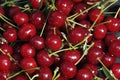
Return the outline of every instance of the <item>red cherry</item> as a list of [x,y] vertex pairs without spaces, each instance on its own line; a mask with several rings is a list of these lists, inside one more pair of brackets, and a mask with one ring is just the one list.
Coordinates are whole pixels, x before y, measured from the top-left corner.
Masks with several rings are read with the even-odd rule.
[[106,26],[108,30],[108,31],[113,32],[118,32],[120,29],[120,20],[116,18],[109,16],[111,17],[107,17],[106,20],[107,21],[111,21],[107,23],[106,22]]
[[30,5],[34,8],[39,8],[41,5],[42,4],[44,3],[44,0],[30,0]]
[[30,40],[30,44],[34,47],[39,50],[44,48],[45,47],[45,43],[43,37],[38,36],[40,35],[37,35],[33,36]]
[[40,67],[38,80],[52,80],[52,72],[50,68],[46,67]]
[[105,25],[98,25],[96,26],[95,26],[93,34],[94,36],[94,38],[99,39],[103,39],[106,35],[107,33],[107,29]]
[[68,62],[63,62],[60,66],[60,70],[62,75],[67,78],[73,78],[76,74],[77,70],[76,66],[72,63]]
[[68,35],[68,37],[69,41],[73,44],[76,44],[80,42],[84,39],[85,35],[85,29],[80,27],[76,27],[70,31]]
[[58,80],[69,80],[65,78],[66,77],[61,76],[56,79]]
[[61,10],[64,14],[68,15],[72,9],[73,5],[73,2],[70,0],[57,0],[56,3],[56,7],[60,12]]
[[117,79],[120,79],[120,64],[118,63],[114,64],[113,64],[111,68],[112,72]]
[[[10,75],[10,71],[8,70],[0,70],[0,80],[6,80]],[[9,80],[10,80],[10,79],[9,78]]]
[[81,20],[79,23],[86,26],[86,28],[90,28],[91,26],[91,25],[90,21],[86,20]]
[[23,57],[34,57],[36,53],[35,50],[35,48],[28,43],[24,44],[23,44],[20,49],[20,52]]
[[1,7],[0,8],[0,14],[4,15],[5,13],[4,9]]
[[[104,14],[103,13],[100,15],[100,17],[99,17],[99,14],[100,14],[100,10],[96,8],[91,10],[90,10],[90,12],[89,12],[89,17],[92,22],[95,22],[97,18],[99,19],[97,21],[96,23],[99,23],[102,22],[104,18]],[[99,18],[98,17],[99,17]]]
[[13,79],[16,80],[28,80],[27,76],[21,74],[17,76]]
[[44,66],[48,66],[48,67],[52,65],[53,64],[53,60],[52,57],[49,56],[49,52],[45,50],[41,50],[43,51],[39,51],[37,54],[36,58],[39,65]]
[[71,0],[74,2],[79,3],[77,2],[82,2],[82,0]]
[[0,54],[0,70],[9,70],[10,69],[11,63],[10,58],[6,55]]
[[90,70],[89,70],[85,68],[81,68],[83,69],[79,69],[76,75],[76,79],[74,80],[92,80],[93,79],[93,75]]
[[28,73],[31,74],[35,72],[36,70],[35,69],[29,70],[29,69],[38,67],[37,66],[37,64],[34,58],[23,58],[20,63],[22,68],[25,70],[27,70]]
[[58,28],[64,25],[66,19],[66,15],[64,13],[57,10],[56,11],[52,11],[49,16],[48,21],[49,24],[55,27],[59,27]]
[[28,13],[20,12],[16,14],[15,14],[13,18],[14,22],[19,25],[21,25],[27,23],[28,23],[29,19],[28,15],[26,14]]
[[105,45],[103,41],[101,40],[94,40],[94,47],[97,47],[103,50],[105,50]]
[[45,22],[45,17],[43,13],[39,11],[34,11],[30,16],[30,22],[34,25],[35,25],[36,28],[41,29],[43,26]]
[[81,55],[81,53],[77,50],[69,50],[62,53],[63,54],[62,57],[63,61],[65,61],[70,62],[74,64],[80,59]]
[[18,36],[21,40],[26,41],[27,41],[35,35],[36,35],[36,29],[34,25],[29,23],[22,25],[19,30],[18,32]]
[[7,29],[3,34],[3,37],[9,42],[15,42],[17,38],[17,33],[16,29],[12,28]]
[[56,35],[51,35],[47,36],[47,37],[45,41],[46,47],[47,47],[54,51],[59,50],[62,46],[62,41],[60,37]]

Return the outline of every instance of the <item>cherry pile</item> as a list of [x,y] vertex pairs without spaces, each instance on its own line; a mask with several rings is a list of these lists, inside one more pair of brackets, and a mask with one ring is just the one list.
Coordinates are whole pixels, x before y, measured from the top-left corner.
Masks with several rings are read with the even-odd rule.
[[120,54],[120,39],[119,35],[120,27],[120,8],[118,7],[114,10],[108,10],[118,2],[118,0],[1,0],[0,3],[0,61],[0,80],[120,80],[120,60],[119,62]]

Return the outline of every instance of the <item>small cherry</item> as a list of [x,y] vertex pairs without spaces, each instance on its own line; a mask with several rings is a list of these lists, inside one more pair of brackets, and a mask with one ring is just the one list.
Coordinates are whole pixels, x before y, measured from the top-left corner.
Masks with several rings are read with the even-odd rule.
[[32,8],[37,8],[38,9],[41,5],[42,4],[44,3],[44,0],[30,0],[30,6],[34,7]]

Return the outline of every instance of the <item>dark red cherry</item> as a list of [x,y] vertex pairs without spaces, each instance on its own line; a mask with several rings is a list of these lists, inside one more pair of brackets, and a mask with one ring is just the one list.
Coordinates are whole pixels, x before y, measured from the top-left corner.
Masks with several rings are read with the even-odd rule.
[[62,46],[62,39],[57,35],[51,35],[47,36],[47,37],[45,41],[45,43],[46,47],[47,47],[52,50],[54,51],[59,50]]
[[1,7],[0,8],[0,14],[4,15],[5,13],[4,9]]
[[[37,70],[31,68],[36,68],[37,66],[37,64],[34,58],[23,58],[20,63],[21,66],[25,71],[26,69],[28,73],[31,74],[35,72]],[[32,70],[29,70],[30,69]]]
[[10,69],[11,63],[10,58],[6,55],[0,54],[0,70],[9,70]]
[[81,69],[79,69],[76,75],[76,79],[74,80],[92,80],[93,79],[93,75],[89,69],[83,68]]
[[103,50],[99,49],[101,48],[96,47],[92,47],[88,52],[87,57],[88,61],[92,64],[97,64],[98,62],[97,58],[98,60],[98,58],[101,59],[102,58],[104,54],[103,55]]
[[41,50],[43,51],[39,51],[36,56],[37,61],[39,65],[44,66],[48,66],[48,67],[52,65],[53,64],[53,60],[52,57],[49,56],[49,52],[46,50]]
[[[84,11],[86,8],[87,10],[87,5],[83,3],[79,3],[74,5],[72,10],[73,12],[73,14],[80,13]],[[86,18],[88,14],[86,13],[84,13],[80,15],[76,18],[79,20],[82,20]]]
[[37,29],[41,29],[43,26],[45,22],[45,17],[43,13],[39,11],[34,11],[30,16],[30,21]]
[[111,17],[107,17],[106,20],[107,21],[111,21],[107,23],[106,22],[106,26],[108,30],[108,31],[113,32],[118,32],[120,29],[120,20],[116,18],[109,16]]
[[30,44],[35,48],[39,50],[44,48],[45,46],[44,38],[39,36],[40,35],[37,35],[33,36],[30,40]]
[[65,78],[66,77],[61,76],[56,79],[58,80],[69,80]]
[[90,28],[91,26],[91,25],[90,21],[86,20],[83,20],[79,21],[80,24],[85,25],[86,28]]
[[[6,79],[10,76],[11,72],[8,70],[0,70],[0,80],[8,80]],[[10,79],[9,78],[9,80],[10,80]]]
[[114,76],[118,79],[120,79],[120,64],[118,63],[116,63],[112,65],[111,69]]
[[48,21],[49,24],[55,27],[59,27],[58,28],[64,25],[64,24],[66,20],[66,15],[64,13],[57,10],[56,11],[52,11],[49,16]]
[[57,0],[56,3],[56,8],[60,11],[61,11],[67,15],[71,12],[72,8],[74,3],[70,0]]
[[96,26],[95,26],[93,34],[94,36],[94,38],[99,39],[103,39],[106,35],[107,33],[107,29],[105,25],[98,25]]
[[19,74],[21,75],[16,76],[13,80],[28,80],[27,76],[25,75]]
[[63,61],[65,61],[70,62],[74,64],[80,59],[81,55],[80,51],[76,50],[69,50],[62,53],[63,54],[62,57]]
[[74,2],[79,3],[77,2],[82,2],[84,0],[71,0]]
[[28,43],[24,44],[23,44],[20,49],[20,52],[23,57],[34,57],[36,53],[35,48],[31,45]]
[[44,3],[44,0],[30,0],[30,6],[32,6],[34,8],[39,8],[41,5],[42,4]]
[[12,46],[11,46],[8,44],[4,44],[0,46],[0,48],[3,52],[3,54],[9,55],[13,54],[13,50]]
[[[96,23],[99,23],[102,22],[104,18],[104,14],[103,13],[100,15],[100,10],[96,8],[95,9],[90,10],[90,12],[89,12],[89,17],[92,22],[95,22],[96,21]],[[96,21],[96,19],[98,20]],[[100,16],[99,15],[100,15]],[[98,18],[98,19],[97,19]]]
[[63,62],[60,66],[60,70],[62,75],[67,78],[73,78],[76,74],[77,70],[76,66],[72,63],[68,62]]
[[68,35],[68,39],[72,44],[76,44],[80,42],[84,39],[85,35],[85,29],[80,27],[76,27],[70,31]]
[[109,47],[109,53],[110,53],[116,56],[116,57],[120,57],[120,41],[118,40],[114,41]]
[[22,25],[19,30],[18,32],[18,36],[21,40],[26,41],[30,40],[30,38],[32,38],[35,34],[36,36],[36,29],[34,25],[29,23]]
[[15,14],[13,17],[14,22],[19,25],[21,25],[27,23],[28,23],[29,19],[29,15],[28,17],[27,13],[23,12],[18,12],[20,13]]
[[9,42],[15,42],[17,38],[17,33],[16,29],[12,28],[7,29],[3,34],[3,37]]
[[93,41],[94,43],[94,47],[97,47],[103,50],[105,50],[105,45],[103,41],[101,40],[95,40]]
[[38,73],[39,73],[39,76],[37,80],[52,80],[52,72],[50,68],[46,67],[40,67],[40,69]]

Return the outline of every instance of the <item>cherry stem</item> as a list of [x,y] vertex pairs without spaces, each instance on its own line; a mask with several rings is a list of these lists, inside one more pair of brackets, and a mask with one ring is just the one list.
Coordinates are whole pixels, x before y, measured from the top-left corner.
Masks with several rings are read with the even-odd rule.
[[31,80],[35,80],[35,78],[39,77],[39,74],[34,75],[31,79]]
[[4,31],[6,30],[1,27],[0,28],[0,29],[0,30]]
[[75,63],[75,65],[79,64],[82,59],[86,56],[89,50],[94,44],[93,42],[90,46],[89,44],[89,47],[85,49],[84,53],[83,54],[79,60]]
[[52,79],[53,80],[55,80],[57,74],[59,70],[59,67],[56,67],[55,71],[54,69],[54,73]]
[[117,17],[120,11],[120,8],[119,8],[114,17],[114,18],[118,18]]
[[9,0],[11,1],[4,0],[6,1],[2,4],[0,5],[3,6],[8,5],[12,5],[13,6],[15,2],[20,1],[21,0]]

